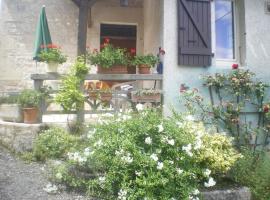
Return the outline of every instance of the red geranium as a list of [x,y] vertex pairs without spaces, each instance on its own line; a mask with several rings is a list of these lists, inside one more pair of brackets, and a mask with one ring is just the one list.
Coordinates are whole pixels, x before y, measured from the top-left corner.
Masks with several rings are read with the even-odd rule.
[[131,48],[130,51],[131,54],[134,55],[136,54],[136,48]]
[[60,48],[60,47],[54,44],[49,44],[48,43],[47,48]]
[[232,69],[234,69],[234,70],[239,68],[239,65],[235,63],[235,64],[232,65]]
[[105,45],[106,44],[110,43],[110,38],[105,38],[104,41]]
[[268,113],[270,108],[269,105],[264,105],[263,110],[264,113]]

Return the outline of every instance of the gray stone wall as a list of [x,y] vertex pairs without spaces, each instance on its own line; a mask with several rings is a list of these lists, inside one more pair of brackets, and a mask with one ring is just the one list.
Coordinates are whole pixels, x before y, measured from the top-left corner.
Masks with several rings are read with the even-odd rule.
[[[32,81],[30,81],[30,73],[43,72],[45,68],[44,64],[38,64],[36,67],[36,62],[32,61],[36,27],[42,5],[46,5],[46,11],[53,43],[61,46],[64,53],[70,57],[70,61],[73,60],[76,54],[78,18],[78,7],[70,0],[18,0],[1,0],[0,3],[0,91],[10,91],[19,90],[25,87],[32,87]],[[59,70],[66,70],[69,65],[68,63]]]

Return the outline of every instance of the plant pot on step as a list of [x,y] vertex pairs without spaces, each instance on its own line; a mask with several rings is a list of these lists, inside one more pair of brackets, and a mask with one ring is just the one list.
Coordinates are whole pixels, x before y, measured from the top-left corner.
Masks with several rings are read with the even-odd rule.
[[51,62],[47,63],[47,73],[56,73],[59,71],[57,71],[59,64],[55,62]]
[[33,107],[31,108],[23,108],[23,113],[24,123],[31,124],[37,123],[38,121],[38,109],[37,107]]
[[98,92],[96,91],[89,91],[89,99],[93,101],[96,101],[98,98]]
[[143,65],[139,65],[138,69],[139,67],[139,74],[150,74],[150,71],[151,67],[147,65],[141,64]]
[[117,65],[113,66],[109,68],[105,68],[101,66],[98,66],[98,68],[97,73],[100,74],[126,74],[128,73],[128,69],[127,66],[123,65]]

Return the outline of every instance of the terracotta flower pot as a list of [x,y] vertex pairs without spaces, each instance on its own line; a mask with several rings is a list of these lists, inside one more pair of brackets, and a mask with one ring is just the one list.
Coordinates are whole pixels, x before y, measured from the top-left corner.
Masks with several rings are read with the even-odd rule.
[[150,67],[147,65],[139,65],[138,69],[139,67],[139,74],[150,74]]
[[34,107],[32,108],[23,108],[23,111],[24,123],[31,124],[37,123],[38,121],[38,108]]
[[59,64],[58,63],[50,62],[48,63],[47,64],[47,73],[57,73],[58,66]]
[[133,102],[160,102],[161,100],[161,94],[159,93],[155,94],[141,95],[137,95],[132,93],[132,97],[131,98]]
[[108,68],[104,68],[100,66],[98,66],[98,69],[97,73],[100,74],[126,74],[128,73],[128,69],[127,66],[121,65],[115,65],[115,66]]

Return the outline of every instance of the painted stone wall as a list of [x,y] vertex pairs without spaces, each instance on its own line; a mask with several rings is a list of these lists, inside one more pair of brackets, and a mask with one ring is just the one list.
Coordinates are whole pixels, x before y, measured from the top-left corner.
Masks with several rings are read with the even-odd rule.
[[[180,66],[177,63],[177,0],[163,0],[164,12],[163,21],[164,31],[164,47],[166,51],[164,73],[164,86],[165,96],[164,101],[166,106],[165,109],[167,114],[169,114],[171,105],[177,110],[181,110],[185,109],[181,105],[179,95],[179,88],[181,84],[185,84],[193,88],[198,88],[205,97],[206,98],[209,96],[206,89],[202,87],[202,81],[200,77],[207,74],[212,74],[216,72],[227,72],[231,70],[231,64],[220,66],[217,64],[215,58],[213,58],[212,67],[204,67],[200,66],[196,67]],[[260,78],[267,80],[269,80],[270,72],[270,59],[269,55],[270,49],[270,34],[266,34],[270,32],[270,15],[265,14],[264,9],[264,0],[245,0],[240,3],[237,0],[237,5],[239,9],[239,14],[238,21],[239,25],[237,28],[241,34],[237,36],[239,39],[239,46],[235,46],[237,50],[241,46],[244,50],[246,47],[246,52],[241,52],[242,59],[235,61],[241,63],[243,68],[252,70],[252,71],[257,73]],[[212,37],[213,45],[215,35],[212,29],[213,34]],[[212,25],[214,22],[214,16],[212,16]],[[213,46],[213,52],[215,52],[215,48]],[[244,24],[246,24],[246,31],[244,25]],[[212,10],[213,8],[213,2],[212,4]],[[246,43],[246,46],[242,43]]]

